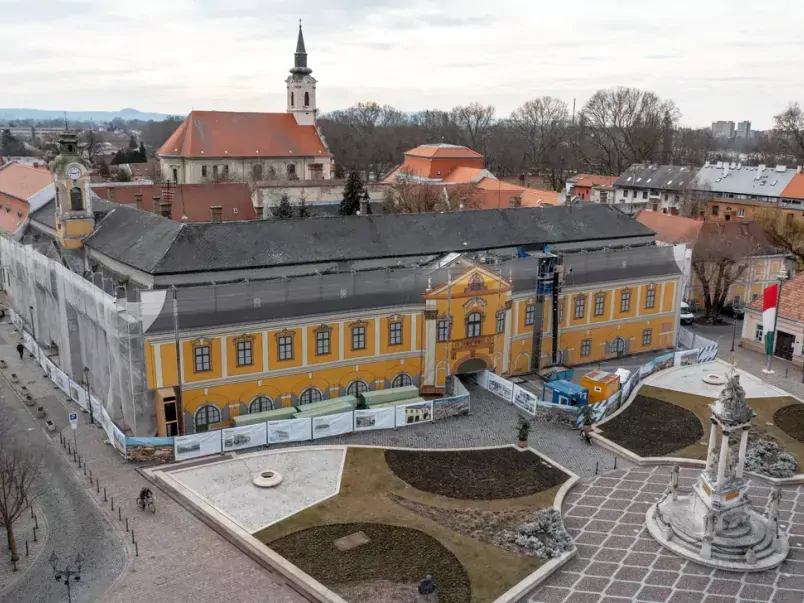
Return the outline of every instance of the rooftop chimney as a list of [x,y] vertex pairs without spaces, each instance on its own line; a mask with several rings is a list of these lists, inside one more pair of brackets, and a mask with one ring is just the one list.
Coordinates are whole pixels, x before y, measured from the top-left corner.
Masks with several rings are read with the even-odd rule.
[[369,201],[366,199],[361,199],[360,202],[360,214],[361,216],[365,216],[369,214]]
[[160,202],[159,206],[160,208],[160,216],[170,219],[171,217],[172,206],[172,202],[168,199]]
[[219,205],[210,206],[211,222],[222,222],[222,215],[223,207]]
[[142,205],[142,198],[143,196],[141,192],[137,192],[134,196],[135,196],[135,200],[137,209],[142,210],[143,206]]
[[160,211],[160,196],[154,196],[152,197],[153,201],[153,212],[158,214]]

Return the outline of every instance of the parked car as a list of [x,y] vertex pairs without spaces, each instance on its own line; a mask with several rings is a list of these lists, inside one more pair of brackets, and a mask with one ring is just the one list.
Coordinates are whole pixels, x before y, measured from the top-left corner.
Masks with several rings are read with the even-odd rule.
[[680,321],[682,325],[691,325],[694,321],[694,315],[689,305],[685,302],[681,302],[680,307]]
[[728,304],[724,305],[721,311],[721,314],[725,315],[738,320],[743,320],[745,313],[745,309],[742,304],[736,303],[738,304]]

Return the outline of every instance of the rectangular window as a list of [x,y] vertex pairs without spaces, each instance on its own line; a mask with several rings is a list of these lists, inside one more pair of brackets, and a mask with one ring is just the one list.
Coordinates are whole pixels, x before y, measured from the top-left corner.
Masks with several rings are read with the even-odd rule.
[[289,360],[293,359],[293,340],[292,336],[282,336],[278,338],[278,358],[280,361]]
[[201,169],[201,174],[203,178],[209,177],[208,176],[208,169],[206,165],[203,165]]
[[763,324],[760,323],[756,325],[755,330],[755,340],[761,342],[763,338],[763,333],[764,329]]
[[212,169],[213,174],[213,178],[217,179],[219,174],[219,169],[218,165],[213,165],[213,171]]
[[263,168],[262,164],[253,164],[252,167],[252,180],[259,181],[263,179]]
[[627,190],[623,190],[622,192],[622,196],[623,198],[627,198],[628,194],[628,192]]
[[330,353],[330,331],[322,329],[316,332],[316,355],[326,355]]
[[656,288],[649,288],[647,291],[645,303],[645,309],[651,309],[655,307],[655,302]]
[[575,298],[575,302],[574,319],[580,319],[584,318],[585,314],[585,297],[579,296]]
[[253,365],[252,348],[252,341],[245,341],[236,343],[237,349],[237,365],[242,366]]
[[733,305],[738,305],[740,302],[740,295],[735,295],[733,301]]
[[594,316],[602,316],[605,311],[605,295],[596,295],[595,297]]
[[621,291],[621,312],[626,313],[630,311],[631,294],[630,290],[625,290],[625,289]]
[[402,339],[403,322],[392,322],[389,326],[389,345],[401,345],[403,340]]
[[648,193],[647,191],[643,191],[642,196],[643,199],[648,199]]
[[643,331],[642,344],[643,346],[647,346],[651,345],[652,339],[652,329],[644,329]]
[[743,208],[738,208],[738,214],[737,212],[738,217],[744,217],[745,215],[745,209]]
[[535,305],[531,304],[527,304],[525,310],[525,325],[533,325],[535,322]]
[[352,350],[361,350],[366,348],[366,328],[361,326],[352,327]]
[[591,352],[591,339],[583,339],[581,345],[581,356],[586,357],[590,356]]
[[437,342],[445,342],[449,340],[449,322],[446,320],[439,320],[437,327]]
[[211,371],[210,350],[210,346],[199,346],[194,349],[195,372]]
[[229,165],[224,165],[223,171],[224,177],[228,179],[230,174],[230,172]]
[[504,333],[505,329],[505,312],[502,311],[497,313],[497,317],[496,332],[498,334]]
[[719,214],[719,206],[717,205],[713,205],[711,209],[711,214],[714,216],[718,216]]

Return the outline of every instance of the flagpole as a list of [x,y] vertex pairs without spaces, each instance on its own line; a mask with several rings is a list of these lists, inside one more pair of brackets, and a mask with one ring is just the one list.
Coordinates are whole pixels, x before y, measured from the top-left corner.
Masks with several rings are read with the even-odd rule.
[[774,316],[774,322],[771,336],[772,340],[768,352],[767,367],[763,372],[767,374],[771,374],[774,372],[771,367],[772,360],[776,344],[776,335],[782,292],[783,283],[787,277],[787,273],[783,262],[780,272],[777,276],[779,287],[778,285],[776,304],[776,310]]

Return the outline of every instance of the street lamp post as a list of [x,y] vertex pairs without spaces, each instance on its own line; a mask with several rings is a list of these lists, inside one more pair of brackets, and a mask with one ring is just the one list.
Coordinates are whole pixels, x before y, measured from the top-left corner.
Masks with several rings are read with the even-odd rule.
[[731,352],[733,353],[735,350],[736,329],[736,325],[737,321],[736,317],[733,317],[732,324],[733,325],[732,334]]
[[71,594],[71,578],[76,582],[80,580],[81,567],[84,560],[79,552],[74,560],[75,570],[68,565],[62,569],[57,568],[59,558],[55,551],[50,556],[49,561],[53,569],[56,581],[62,582],[67,586],[68,599],[68,603],[72,603]]
[[84,374],[88,400],[87,401],[89,408],[90,419],[90,423],[94,425],[94,416],[91,397],[90,376],[90,369],[85,366],[83,370]]
[[34,318],[34,307],[30,304],[29,309],[31,321],[31,328],[32,344],[32,348],[35,347],[36,341],[35,325]]

